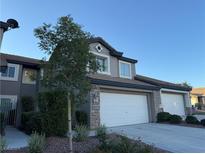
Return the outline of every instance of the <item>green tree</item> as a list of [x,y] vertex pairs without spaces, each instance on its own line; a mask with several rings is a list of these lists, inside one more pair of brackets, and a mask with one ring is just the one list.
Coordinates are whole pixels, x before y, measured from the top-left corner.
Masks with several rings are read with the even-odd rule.
[[89,45],[88,41],[91,37],[90,33],[83,31],[81,26],[74,22],[72,17],[68,16],[64,16],[59,18],[57,24],[54,26],[45,23],[40,27],[34,30],[35,36],[40,40],[39,45],[40,49],[44,51],[50,57],[48,62],[43,63],[44,69],[43,86],[50,89],[61,90],[67,91],[68,109],[68,118],[70,145],[70,149],[72,152],[72,136],[71,131],[72,127],[71,122],[71,106],[74,106],[84,101],[91,86],[89,81],[86,76],[87,74],[96,72],[97,68],[96,61],[94,55],[89,52]]
[[184,82],[182,82],[181,85],[189,87],[191,87],[191,85],[186,81]]

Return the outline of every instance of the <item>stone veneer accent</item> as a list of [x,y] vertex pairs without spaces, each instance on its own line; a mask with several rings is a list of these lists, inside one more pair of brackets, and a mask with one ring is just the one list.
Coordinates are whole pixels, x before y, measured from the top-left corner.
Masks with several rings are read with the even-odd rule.
[[153,91],[153,95],[152,93],[153,97],[154,110],[154,114],[153,117],[154,115],[153,119],[155,123],[157,119],[156,120],[157,114],[158,113],[163,111],[163,110],[161,102],[161,97],[160,92],[158,89],[157,91]]
[[91,129],[98,128],[100,125],[100,90],[99,86],[95,86],[97,85],[93,86],[91,91],[90,94],[90,127]]
[[187,115],[191,115],[192,113],[192,109],[190,99],[190,95],[191,94],[187,93],[185,94],[184,95],[185,109],[185,114]]

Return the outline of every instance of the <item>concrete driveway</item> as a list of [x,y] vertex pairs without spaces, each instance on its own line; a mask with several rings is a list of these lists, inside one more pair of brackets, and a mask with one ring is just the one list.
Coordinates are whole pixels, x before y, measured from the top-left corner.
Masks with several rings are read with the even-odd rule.
[[162,149],[172,152],[185,152],[190,153],[205,152],[205,129],[201,128],[195,128],[179,126],[164,124],[148,123],[150,124],[143,124],[124,126],[117,127],[113,127],[108,129],[110,132],[114,132],[119,134],[123,134],[132,139],[136,139],[140,137],[141,140],[146,143],[151,144]]

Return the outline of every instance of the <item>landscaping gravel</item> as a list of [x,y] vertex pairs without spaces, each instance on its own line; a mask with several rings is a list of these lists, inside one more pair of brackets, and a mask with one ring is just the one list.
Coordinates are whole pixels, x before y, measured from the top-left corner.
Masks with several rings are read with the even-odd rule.
[[[70,151],[68,141],[69,143],[68,138],[60,137],[50,137],[46,139],[46,145],[44,151],[46,153],[69,153]],[[92,151],[93,149],[99,145],[99,142],[97,138],[93,137],[89,137],[86,141],[78,142],[73,141],[73,152],[78,153],[84,153]],[[25,153],[29,152],[27,147],[23,148],[17,149],[7,150],[4,152],[13,153]]]
[[[46,153],[67,153],[71,152],[69,150],[68,138],[62,137],[50,137],[46,139],[46,144],[45,148],[43,152]],[[73,152],[78,153],[84,153],[97,152],[97,148],[100,144],[98,139],[95,137],[90,137],[86,140],[81,142],[77,142],[73,141]],[[29,152],[27,147],[23,148],[10,150],[6,150],[5,152],[12,153],[27,153]],[[156,153],[161,152],[159,153],[167,152],[167,151],[156,148],[155,147],[155,151]],[[116,138],[115,137],[119,135],[111,134],[109,136],[110,139]]]

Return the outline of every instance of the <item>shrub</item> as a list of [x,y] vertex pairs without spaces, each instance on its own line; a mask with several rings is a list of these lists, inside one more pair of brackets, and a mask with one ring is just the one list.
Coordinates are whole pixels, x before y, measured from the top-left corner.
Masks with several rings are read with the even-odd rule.
[[25,131],[29,134],[30,134],[35,131],[39,133],[42,133],[43,129],[42,131],[43,123],[43,114],[41,113],[36,113],[36,114],[32,116],[30,120],[26,123],[26,127],[27,126]]
[[141,142],[141,140],[133,141],[132,141],[126,137],[124,136],[120,136],[120,140],[118,144],[114,145],[113,149],[112,147],[112,152],[115,153],[143,153],[154,152],[154,148],[152,146],[146,145]]
[[68,128],[68,110],[66,92],[60,91],[50,91],[48,92],[44,92],[39,94],[39,108],[42,113],[44,113],[43,120],[43,130],[42,130],[46,135],[47,136],[65,136],[67,132]]
[[4,135],[5,133],[5,126],[4,113],[0,112],[0,135]]
[[28,134],[30,134],[34,131],[38,132],[39,133],[43,132],[42,131],[43,123],[44,114],[43,114],[39,112],[24,112],[22,115],[22,127],[24,131]]
[[26,112],[34,111],[34,101],[33,97],[29,96],[22,96],[21,100],[22,106],[23,111]]
[[45,135],[36,133],[35,131],[31,136],[28,142],[28,146],[30,154],[31,153],[42,153],[43,151],[43,150],[45,143]]
[[155,150],[153,146],[147,145],[143,143],[139,140],[135,141],[131,140],[125,136],[117,136],[113,138],[112,137],[109,141],[108,139],[107,142],[106,146],[102,146],[102,143],[99,148],[100,149],[96,149],[97,152],[106,153],[141,153],[156,152],[153,150]]
[[113,144],[114,146],[112,148],[112,152],[117,153],[135,153],[137,150],[137,146],[134,144],[129,142],[131,141],[126,137],[122,136],[120,136],[120,140],[118,144]]
[[33,115],[37,113],[37,112],[32,111],[30,112],[23,112],[21,116],[21,120],[22,126],[23,128],[29,120],[30,120]]
[[205,126],[205,119],[202,119],[201,122],[202,125]]
[[76,133],[75,138],[77,141],[83,141],[87,139],[88,137],[88,132],[89,134],[88,129],[85,125],[77,125],[75,129]]
[[6,141],[0,134],[0,153],[1,153],[5,151],[7,147]]
[[201,111],[203,104],[203,103],[199,102],[200,103],[196,103],[195,105],[199,111],[200,109]]
[[96,135],[100,142],[103,143],[105,142],[107,135],[107,130],[105,125],[101,125],[98,129],[97,127],[96,134]]
[[157,122],[166,122],[170,120],[170,118],[171,114],[167,112],[159,112],[157,115]]
[[192,116],[187,116],[185,120],[187,122],[185,123],[192,124],[199,124],[200,123],[196,117]]
[[82,111],[76,111],[75,115],[76,113],[76,119],[78,124],[81,125],[87,125],[88,123],[88,118],[87,113],[86,113]]
[[182,118],[178,115],[171,115],[170,118],[169,122],[174,124],[178,124],[182,122]]
[[102,149],[106,152],[110,152],[109,149],[110,149],[110,145],[108,141],[107,143],[107,129],[105,125],[101,125],[98,129],[97,127],[96,134],[96,135],[100,143],[100,149]]

